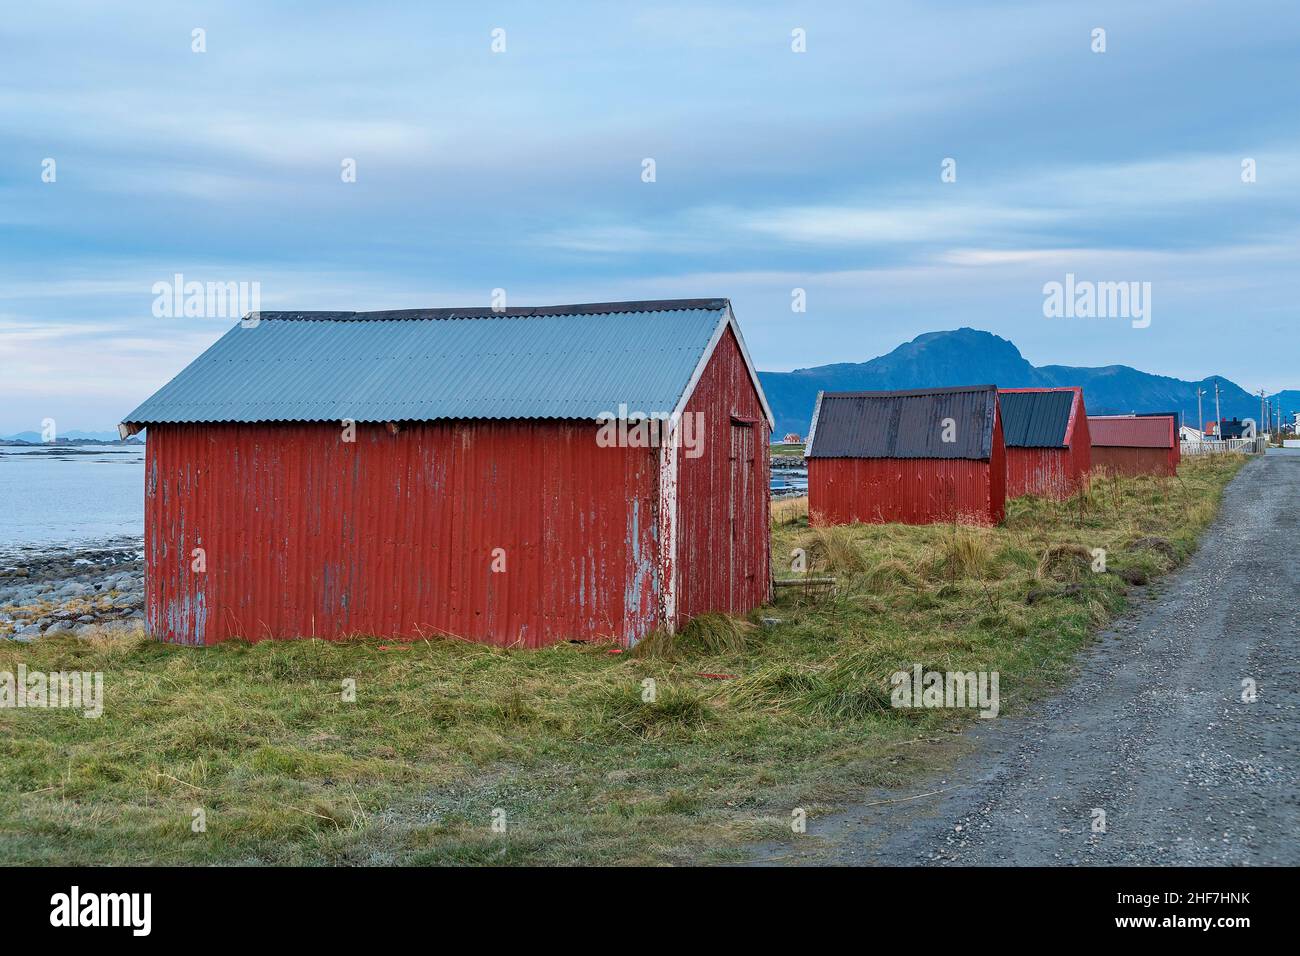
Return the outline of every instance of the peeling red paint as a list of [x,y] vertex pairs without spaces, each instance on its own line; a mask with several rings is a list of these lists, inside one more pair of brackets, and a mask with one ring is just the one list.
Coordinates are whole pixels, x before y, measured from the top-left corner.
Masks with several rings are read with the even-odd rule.
[[[150,427],[146,450],[146,617],[150,634],[173,643],[208,644],[234,637],[251,639],[371,635],[402,639],[448,636],[508,646],[538,647],[570,638],[632,644],[660,624],[675,625],[704,610],[748,611],[768,598],[767,423],[734,337],[728,328],[701,375],[687,410],[704,414],[704,456],[694,460],[678,448],[674,481],[666,480],[667,454],[656,448],[600,447],[595,422],[479,421],[356,425],[354,443],[333,423],[157,424]],[[735,415],[752,419],[739,464],[732,464]],[[666,585],[680,589],[681,600],[666,618]],[[671,491],[675,522],[665,520],[664,491]],[[206,569],[192,570],[194,549],[202,549]],[[680,532],[675,545],[662,541],[666,527]]]
[[[151,633],[167,641],[208,644],[235,636],[250,638],[371,634],[411,639],[438,634],[533,648],[572,636],[629,641],[653,627],[656,606],[655,525],[648,517],[656,509],[655,460],[645,449],[600,448],[595,441],[595,423],[458,423],[408,424],[395,435],[380,425],[356,425],[356,442],[343,443],[340,428],[328,424],[158,425],[151,428],[146,448],[150,481],[146,501],[147,617]],[[191,551],[204,548],[206,572],[191,571]],[[492,571],[494,557],[504,557],[505,572]]]

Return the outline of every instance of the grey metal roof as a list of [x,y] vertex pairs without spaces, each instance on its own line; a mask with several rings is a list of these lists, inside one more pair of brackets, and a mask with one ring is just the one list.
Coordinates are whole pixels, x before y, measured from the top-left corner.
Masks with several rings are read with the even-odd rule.
[[303,421],[405,421],[453,418],[592,418],[626,404],[629,412],[671,413],[694,382],[698,367],[731,311],[727,299],[694,299],[507,309],[444,309],[377,312],[261,312],[255,325],[237,325],[123,420],[125,425],[146,426],[153,423]]
[[1065,447],[1071,412],[1077,394],[1072,390],[1041,389],[1000,391],[999,397],[1004,438],[1007,447],[1023,447],[1056,448]]
[[[860,392],[825,392],[820,394],[806,457],[938,459],[987,459],[991,457],[994,416],[998,401],[995,385],[921,390]],[[944,442],[944,420],[951,418],[954,424],[952,442]]]

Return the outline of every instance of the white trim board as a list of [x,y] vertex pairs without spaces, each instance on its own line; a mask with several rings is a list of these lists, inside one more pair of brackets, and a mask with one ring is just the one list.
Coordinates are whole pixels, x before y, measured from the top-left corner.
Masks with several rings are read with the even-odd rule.
[[709,340],[673,412],[669,427],[674,433],[682,415],[727,328],[732,330],[748,372],[751,383],[758,397],[770,431],[775,427],[774,416],[767,401],[756,370],[736,320],[728,299],[723,313]]

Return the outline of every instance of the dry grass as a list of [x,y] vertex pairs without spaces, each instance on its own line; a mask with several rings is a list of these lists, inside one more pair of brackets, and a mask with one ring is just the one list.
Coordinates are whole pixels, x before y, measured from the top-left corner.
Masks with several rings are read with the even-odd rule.
[[1071,582],[1078,581],[1091,571],[1093,560],[1092,552],[1083,545],[1072,544],[1050,545],[1044,550],[1035,570],[1035,577],[1040,580],[1051,580]]
[[718,613],[708,613],[692,619],[678,633],[670,634],[662,630],[657,630],[638,643],[632,651],[634,657],[676,660],[686,656],[717,656],[741,654],[747,650],[758,629],[753,622]]
[[991,562],[993,533],[987,529],[967,524],[954,523],[947,526],[941,541],[935,568],[951,580],[964,577],[977,578],[981,577]]
[[821,569],[833,573],[857,574],[868,570],[868,558],[847,528],[838,526],[820,526],[806,529],[796,540],[795,548],[803,551],[811,562]]
[[788,498],[772,501],[771,506],[771,518],[773,527],[798,523],[801,519],[806,523],[808,516],[808,498],[804,497]]
[[[890,708],[888,675],[920,662],[927,670],[999,670],[1002,712],[1010,714],[1069,675],[1076,651],[1123,604],[1126,587],[1118,573],[1083,573],[1071,584],[1038,570],[1095,547],[1107,548],[1109,570],[1162,570],[1187,557],[1240,459],[1185,463],[1178,482],[1102,481],[1074,502],[1012,501],[1005,526],[993,529],[883,525],[810,530],[805,515],[774,529],[773,553],[779,564],[793,547],[807,545],[814,571],[833,571],[842,581],[834,596],[782,596],[761,614],[781,620],[768,628],[709,614],[675,637],[655,635],[630,654],[611,647],[563,644],[541,651],[503,650],[443,639],[395,647],[380,641],[228,643],[205,650],[158,645],[140,635],[0,644],[0,669],[89,670],[105,674],[105,715],[95,721],[67,711],[0,709],[0,863],[544,864],[727,861],[751,841],[787,835],[791,807],[824,805],[868,787],[897,784],[935,759],[927,742],[963,725],[966,713]],[[192,832],[193,811],[207,812],[207,832]],[[342,699],[342,680],[355,680],[356,702]],[[506,832],[493,831],[494,811],[505,813]]]

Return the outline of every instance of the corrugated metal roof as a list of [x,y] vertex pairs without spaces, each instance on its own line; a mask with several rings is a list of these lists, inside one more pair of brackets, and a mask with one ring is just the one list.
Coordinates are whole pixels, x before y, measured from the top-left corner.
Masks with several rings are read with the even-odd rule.
[[262,312],[256,325],[237,325],[123,420],[128,425],[174,422],[354,421],[405,421],[466,418],[592,418],[626,404],[628,412],[671,413],[689,386],[706,349],[731,309],[726,299],[692,299],[529,308],[408,310],[397,312]]
[[1173,417],[1089,416],[1088,421],[1093,446],[1153,448],[1172,448],[1176,443],[1176,430]]
[[[993,421],[998,396],[995,385],[952,388],[879,392],[823,392],[819,397],[806,457],[941,459],[988,459],[992,452]],[[944,441],[944,419],[953,419],[953,442]]]
[[1071,412],[1076,394],[1073,390],[1045,389],[1034,390],[1021,389],[1017,390],[1000,390],[999,394],[1004,440],[1007,447],[1028,447],[1051,448],[1065,447]]

